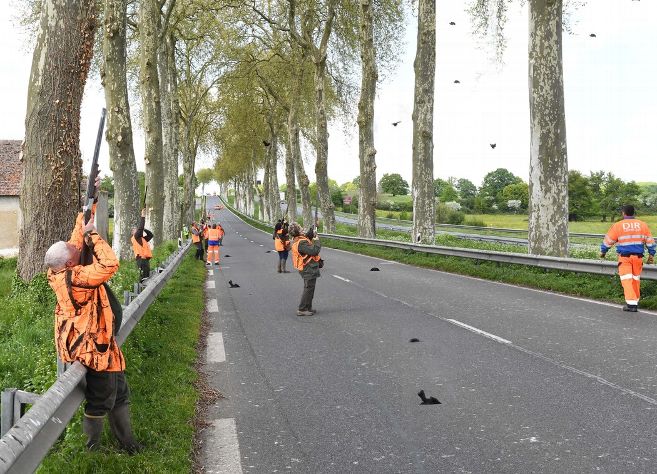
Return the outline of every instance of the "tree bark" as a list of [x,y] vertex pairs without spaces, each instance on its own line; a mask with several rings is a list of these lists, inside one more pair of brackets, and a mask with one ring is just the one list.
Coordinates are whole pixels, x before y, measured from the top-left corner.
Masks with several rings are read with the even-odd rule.
[[270,189],[270,151],[268,148],[265,159],[262,185],[263,189],[259,194],[261,201],[260,212],[263,221],[271,222],[273,218],[271,214],[271,207],[270,200],[271,194]]
[[187,224],[194,220],[195,200],[195,176],[194,172],[196,155],[197,151],[191,135],[190,125],[188,122],[185,127],[184,139],[182,144],[183,170],[183,197],[181,205],[182,213]]
[[[293,155],[291,149],[289,137],[285,144],[286,185],[287,216],[288,222],[292,222],[296,221],[297,212],[296,199],[296,190],[295,177],[296,175],[294,165]],[[289,129],[288,134],[289,136]]]
[[137,225],[140,213],[139,206],[139,192],[137,172],[135,159],[126,72],[126,22],[127,0],[105,0],[104,34],[103,41],[103,65],[101,77],[104,88],[108,114],[106,138],[109,148],[110,166],[114,180],[114,229],[112,247],[117,256],[124,261],[134,258],[130,241],[133,227]]
[[29,83],[25,124],[26,132],[22,153],[23,169],[20,204],[22,216],[19,243],[18,275],[25,280],[29,280],[43,270],[43,259],[49,246],[57,240],[68,240],[80,206],[81,156],[79,146],[80,106],[93,52],[96,19],[95,2],[90,0],[72,2],[64,0],[48,0],[43,3]]
[[[304,226],[312,225],[312,205],[309,187],[309,179],[305,171],[301,154],[299,127],[297,119],[297,105],[291,104],[290,110],[288,116],[288,125],[290,148],[291,153],[298,185],[301,192],[302,210],[302,215],[304,222]],[[294,204],[296,207],[296,199],[294,199]]]
[[361,92],[358,106],[359,146],[360,179],[359,200],[358,231],[361,237],[372,238],[376,236],[375,216],[377,198],[376,191],[376,164],[375,160],[376,150],[374,146],[373,126],[374,116],[374,104],[378,74],[376,64],[376,57],[373,36],[373,17],[371,0],[360,0],[361,11],[360,26],[360,36],[362,69]]
[[146,166],[145,179],[148,187],[146,199],[148,225],[154,235],[153,239],[156,244],[163,241],[164,189],[161,102],[157,60],[158,50],[158,30],[160,11],[158,0],[141,0],[139,17],[140,55],[140,85],[142,104],[143,127],[145,135],[145,147],[144,158]]
[[413,119],[413,151],[412,155],[413,167],[412,189],[413,205],[413,227],[412,234],[414,242],[420,242],[424,244],[435,244],[435,203],[433,179],[433,119],[434,97],[436,30],[436,0],[419,0],[418,13],[418,27],[416,56],[414,65],[415,75],[415,85]]
[[324,232],[329,233],[335,233],[335,220],[334,205],[331,199],[330,190],[328,180],[328,129],[326,111],[324,91],[326,64],[326,54],[320,58],[320,61],[315,63],[315,91],[316,113],[316,131],[317,135],[316,144],[317,156],[315,170],[319,203],[321,208],[324,227]]
[[279,187],[277,171],[278,157],[278,137],[276,133],[273,133],[271,144],[270,169],[269,180],[269,201],[271,218],[271,222],[274,223],[277,219],[281,215]]
[[529,230],[528,237],[530,254],[564,257],[568,255],[568,170],[562,60],[562,0],[530,0],[529,5],[529,91],[531,130],[531,140],[529,184]]
[[162,120],[163,154],[164,196],[163,225],[163,240],[174,240],[178,232],[178,153],[176,136],[178,132],[178,124],[176,120],[173,103],[173,97],[175,93],[175,62],[174,52],[175,42],[173,35],[169,34],[159,47],[159,67]]

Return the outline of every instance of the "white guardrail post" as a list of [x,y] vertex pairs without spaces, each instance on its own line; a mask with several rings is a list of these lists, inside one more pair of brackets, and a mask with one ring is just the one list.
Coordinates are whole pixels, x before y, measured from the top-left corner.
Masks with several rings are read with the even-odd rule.
[[[0,474],[34,472],[67,425],[84,399],[84,379],[87,369],[77,361],[62,374],[46,392],[35,400],[31,409],[15,423],[0,440]],[[123,321],[116,339],[119,345],[123,343],[175,271],[192,244],[189,240],[186,244],[176,250],[163,270],[152,275],[143,291],[137,295],[123,311]],[[5,411],[11,408],[5,406],[5,397],[8,404],[10,395],[3,395],[2,404],[3,425],[5,421]],[[22,391],[16,391],[12,398],[16,398],[16,393]]]

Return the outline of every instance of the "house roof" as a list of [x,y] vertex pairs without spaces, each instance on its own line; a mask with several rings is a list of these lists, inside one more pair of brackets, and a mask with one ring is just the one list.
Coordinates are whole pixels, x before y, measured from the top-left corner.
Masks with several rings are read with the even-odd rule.
[[0,196],[19,196],[20,192],[20,183],[22,175],[22,164],[20,160],[21,144],[21,140],[0,140]]

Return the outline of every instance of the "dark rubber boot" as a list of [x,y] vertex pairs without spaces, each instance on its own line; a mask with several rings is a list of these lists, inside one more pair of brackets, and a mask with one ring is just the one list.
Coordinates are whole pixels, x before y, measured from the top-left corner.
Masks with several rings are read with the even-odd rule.
[[638,310],[638,305],[627,305],[627,304],[623,306],[623,311],[632,312],[637,312]]
[[128,404],[125,404],[114,408],[109,415],[109,419],[111,431],[119,442],[121,448],[130,454],[136,454],[144,449],[143,445],[137,442],[134,438],[132,431]]
[[104,423],[104,417],[90,417],[85,414],[83,417],[83,421],[82,426],[83,432],[87,437],[87,441],[86,446],[89,451],[97,451],[100,449],[102,432]]

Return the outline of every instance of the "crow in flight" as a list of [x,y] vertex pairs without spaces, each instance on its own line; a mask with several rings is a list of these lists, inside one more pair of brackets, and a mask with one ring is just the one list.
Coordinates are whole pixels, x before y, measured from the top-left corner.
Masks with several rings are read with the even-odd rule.
[[264,146],[267,147],[268,147],[272,144],[271,143],[265,140],[262,141]]
[[493,149],[497,148],[496,147],[496,143],[492,143],[491,145],[490,143],[490,147]]
[[393,122],[392,125],[396,127],[401,121],[396,121],[398,122]]
[[449,25],[453,26],[457,24],[453,21],[451,21],[450,20]]

